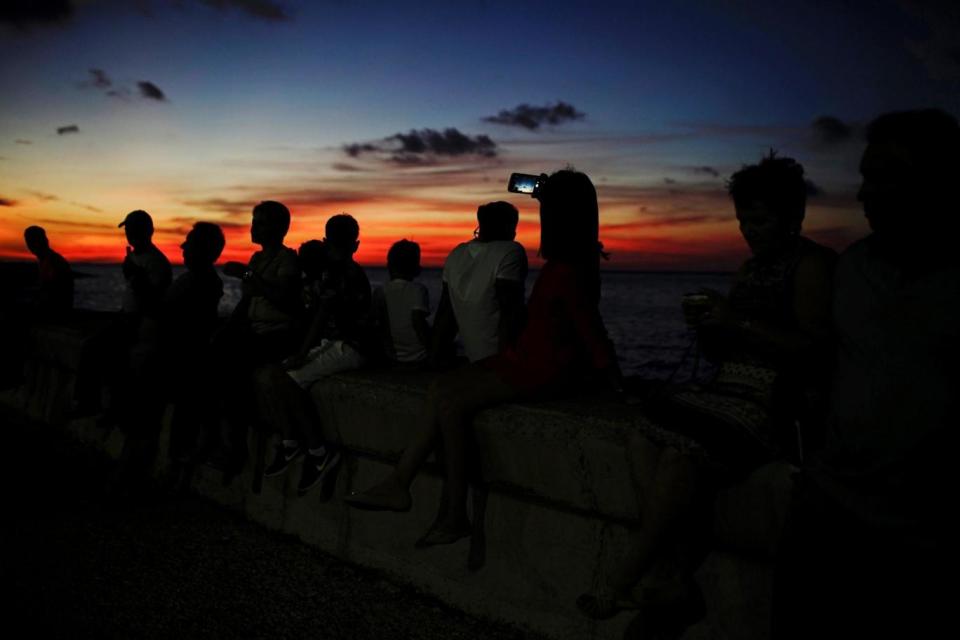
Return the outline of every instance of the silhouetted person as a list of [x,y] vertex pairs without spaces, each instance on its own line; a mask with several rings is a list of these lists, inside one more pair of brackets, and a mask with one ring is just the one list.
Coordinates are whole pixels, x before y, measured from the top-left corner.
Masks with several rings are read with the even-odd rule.
[[73,307],[74,284],[72,271],[68,262],[58,253],[51,248],[44,229],[38,226],[29,226],[24,232],[24,238],[28,249],[38,260],[38,295],[35,308],[42,316],[61,315],[70,311]]
[[778,638],[847,637],[937,637],[952,625],[956,540],[951,526],[956,502],[953,473],[957,439],[960,337],[960,277],[956,249],[960,223],[960,196],[955,183],[960,171],[960,128],[955,118],[937,109],[884,114],[870,124],[861,165],[862,183],[858,196],[873,233],[850,246],[838,259],[833,316],[839,344],[824,451],[801,474],[778,568],[774,606],[774,635]]
[[431,337],[431,329],[427,319],[430,313],[429,292],[423,284],[415,281],[420,272],[420,245],[408,240],[400,240],[392,245],[387,256],[388,282],[373,292],[373,303],[384,349],[388,359],[397,363],[420,363],[426,359]]
[[229,324],[214,337],[215,355],[220,373],[217,378],[222,411],[225,417],[225,427],[221,444],[222,463],[228,476],[239,472],[246,455],[246,436],[249,417],[253,410],[253,371],[266,364],[280,361],[291,353],[299,342],[302,316],[301,295],[301,274],[295,251],[282,244],[290,225],[290,211],[280,202],[264,201],[252,208],[251,240],[262,248],[253,254],[248,265],[237,262],[227,262],[223,269],[225,274],[242,280],[242,297],[233,312]]
[[118,226],[124,229],[128,245],[122,267],[124,277],[126,284],[122,302],[122,308],[124,312],[138,316],[153,316],[159,308],[166,290],[172,279],[172,271],[168,259],[152,242],[154,227],[151,216],[146,211],[136,210],[129,213]]
[[338,214],[328,219],[325,228],[325,267],[322,280],[315,281],[315,304],[309,311],[311,316],[310,326],[299,350],[283,363],[283,368],[269,367],[260,374],[261,384],[274,399],[281,411],[270,412],[281,420],[277,426],[283,438],[277,447],[274,459],[264,472],[265,477],[282,474],[293,459],[305,453],[298,491],[302,495],[321,482],[336,469],[341,455],[337,444],[324,442],[313,402],[308,392],[313,383],[331,374],[358,369],[371,359],[376,347],[371,320],[371,294],[369,282],[363,269],[352,258],[359,245],[359,224],[349,214]]
[[220,435],[216,427],[218,403],[210,394],[207,382],[214,373],[210,340],[219,323],[218,309],[223,293],[223,284],[214,266],[225,246],[225,238],[219,226],[209,222],[197,222],[181,246],[184,265],[187,271],[175,280],[168,291],[161,312],[161,343],[165,360],[165,374],[174,408],[171,438],[171,455],[180,460],[194,448],[202,427],[204,440],[214,439]]
[[405,511],[411,508],[410,484],[438,440],[442,441],[446,478],[443,501],[436,521],[417,544],[422,546],[451,543],[471,533],[471,524],[466,514],[467,466],[471,420],[478,410],[522,397],[574,389],[588,376],[599,376],[619,390],[619,370],[598,309],[600,294],[599,262],[602,246],[598,241],[598,206],[595,188],[586,174],[561,170],[547,178],[540,192],[541,254],[546,260],[534,286],[527,309],[528,321],[515,344],[493,356],[448,373],[431,386],[427,399],[422,430],[405,450],[393,472],[378,485],[345,498],[352,507]]
[[[692,578],[702,552],[706,506],[718,487],[742,477],[765,462],[797,454],[797,419],[804,418],[812,432],[822,411],[830,363],[830,313],[834,252],[801,236],[807,193],[803,167],[793,159],[771,155],[734,173],[728,184],[742,235],[752,255],[738,270],[728,297],[711,290],[702,290],[703,305],[684,305],[688,321],[697,328],[699,343],[705,354],[716,361],[719,369],[712,380],[703,386],[669,386],[645,405],[646,412],[663,425],[693,438],[707,450],[707,460],[683,454],[670,446],[658,451],[641,438],[629,442],[628,453],[635,471],[642,528],[634,534],[630,552],[607,573],[609,582],[576,602],[587,617],[608,618],[623,608],[645,607],[644,623],[651,634],[655,625],[689,624],[703,614],[702,598]],[[648,588],[659,582],[661,591],[676,594],[655,612],[647,593],[633,589],[646,574]],[[667,572],[658,563],[672,556],[681,556]]]
[[479,206],[477,213],[478,226],[473,240],[457,245],[448,256],[443,269],[443,287],[435,321],[433,361],[443,361],[455,335],[459,333],[467,359],[473,363],[495,355],[514,342],[523,324],[524,286],[527,273],[527,258],[523,246],[514,241],[518,219],[518,209],[506,202],[498,201]]
[[214,430],[216,401],[209,394],[206,382],[212,374],[209,340],[218,322],[218,305],[223,292],[222,282],[213,265],[226,245],[219,225],[198,221],[181,245],[186,273],[179,276],[166,291],[162,302],[156,310],[157,343],[135,346],[134,350],[145,349],[140,359],[150,365],[131,370],[126,390],[128,400],[121,424],[127,436],[121,458],[121,492],[135,492],[143,488],[156,454],[163,412],[169,400],[175,405],[171,438],[171,453],[176,457],[182,456],[196,440],[197,430],[193,427],[200,422],[209,431]]
[[[129,383],[142,376],[144,368],[155,366],[154,354],[157,348],[157,315],[167,288],[172,280],[172,271],[168,259],[152,242],[154,227],[151,216],[143,210],[134,210],[117,226],[124,229],[127,243],[125,257],[121,266],[125,282],[120,316],[106,328],[91,336],[86,344],[82,372],[78,375],[77,390],[78,414],[94,411],[98,403],[103,405],[104,415],[101,420],[102,425],[111,426],[125,413],[129,412]],[[101,386],[108,396],[104,400]]]

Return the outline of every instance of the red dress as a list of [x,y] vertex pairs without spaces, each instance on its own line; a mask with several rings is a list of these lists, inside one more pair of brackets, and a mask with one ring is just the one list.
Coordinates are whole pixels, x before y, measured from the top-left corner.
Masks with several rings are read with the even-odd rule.
[[599,298],[572,264],[547,260],[536,281],[527,306],[527,323],[516,343],[503,352],[484,361],[485,366],[511,385],[528,392],[575,379],[592,370],[603,370],[615,365],[616,358],[598,309]]

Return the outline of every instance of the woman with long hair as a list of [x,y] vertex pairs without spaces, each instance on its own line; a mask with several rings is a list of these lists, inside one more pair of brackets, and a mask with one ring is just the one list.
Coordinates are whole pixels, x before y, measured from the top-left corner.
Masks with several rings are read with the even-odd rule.
[[598,238],[598,207],[595,187],[584,173],[564,169],[548,176],[539,192],[541,232],[540,253],[545,261],[529,298],[527,324],[514,344],[495,356],[453,371],[434,382],[428,393],[423,429],[405,450],[392,473],[375,487],[346,497],[346,503],[359,508],[404,511],[411,509],[410,485],[439,438],[442,443],[446,478],[442,508],[436,522],[420,541],[421,545],[447,544],[471,534],[471,526],[466,514],[468,433],[473,414],[484,408],[517,399],[568,389],[591,374],[603,376],[615,389],[620,390],[620,376],[616,358],[599,313],[600,285],[599,262],[603,254]]

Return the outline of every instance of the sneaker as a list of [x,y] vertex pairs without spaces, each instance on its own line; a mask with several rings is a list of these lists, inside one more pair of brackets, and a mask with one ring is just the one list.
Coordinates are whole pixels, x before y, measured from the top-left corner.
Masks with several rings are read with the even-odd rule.
[[298,494],[301,496],[305,495],[311,488],[323,482],[326,477],[335,470],[339,463],[341,458],[340,452],[336,450],[328,450],[326,454],[322,456],[315,456],[308,453],[305,458],[301,478],[298,487]]
[[290,447],[286,446],[281,442],[275,446],[276,453],[273,461],[268,465],[264,471],[264,477],[271,477],[280,475],[285,472],[291,462],[302,454],[304,450],[299,446]]

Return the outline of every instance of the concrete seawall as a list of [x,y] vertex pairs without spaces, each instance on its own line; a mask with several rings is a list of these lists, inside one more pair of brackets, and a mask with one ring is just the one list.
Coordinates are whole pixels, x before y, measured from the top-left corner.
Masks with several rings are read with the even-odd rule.
[[[407,514],[362,512],[346,508],[341,498],[347,491],[368,486],[384,475],[418,425],[430,376],[373,370],[333,376],[312,387],[327,437],[342,443],[347,452],[331,496],[317,489],[302,499],[296,495],[299,462],[285,476],[265,479],[260,494],[252,493],[254,461],[249,460],[241,476],[224,487],[219,472],[201,466],[194,478],[194,490],[272,529],[289,533],[330,553],[359,564],[379,568],[466,611],[519,624],[557,638],[620,638],[634,614],[624,613],[606,622],[587,621],[575,609],[576,596],[602,580],[601,570],[625,555],[629,533],[642,525],[627,453],[628,441],[635,446],[688,448],[694,445],[654,425],[634,408],[585,398],[530,404],[509,404],[481,412],[475,421],[483,478],[490,491],[485,515],[485,564],[475,572],[467,569],[470,540],[443,547],[417,549],[412,545],[434,520],[442,480],[432,466],[414,482],[414,508]],[[722,494],[716,504],[713,525],[714,548],[696,576],[707,600],[708,618],[688,630],[684,638],[765,638],[769,633],[771,562],[787,505],[790,467],[771,464]],[[2,401],[41,420],[62,423],[79,438],[118,457],[123,443],[120,432],[102,433],[92,419],[65,421],[87,330],[84,326],[36,326],[24,386],[2,395]],[[164,473],[169,424],[165,425],[155,472]]]

